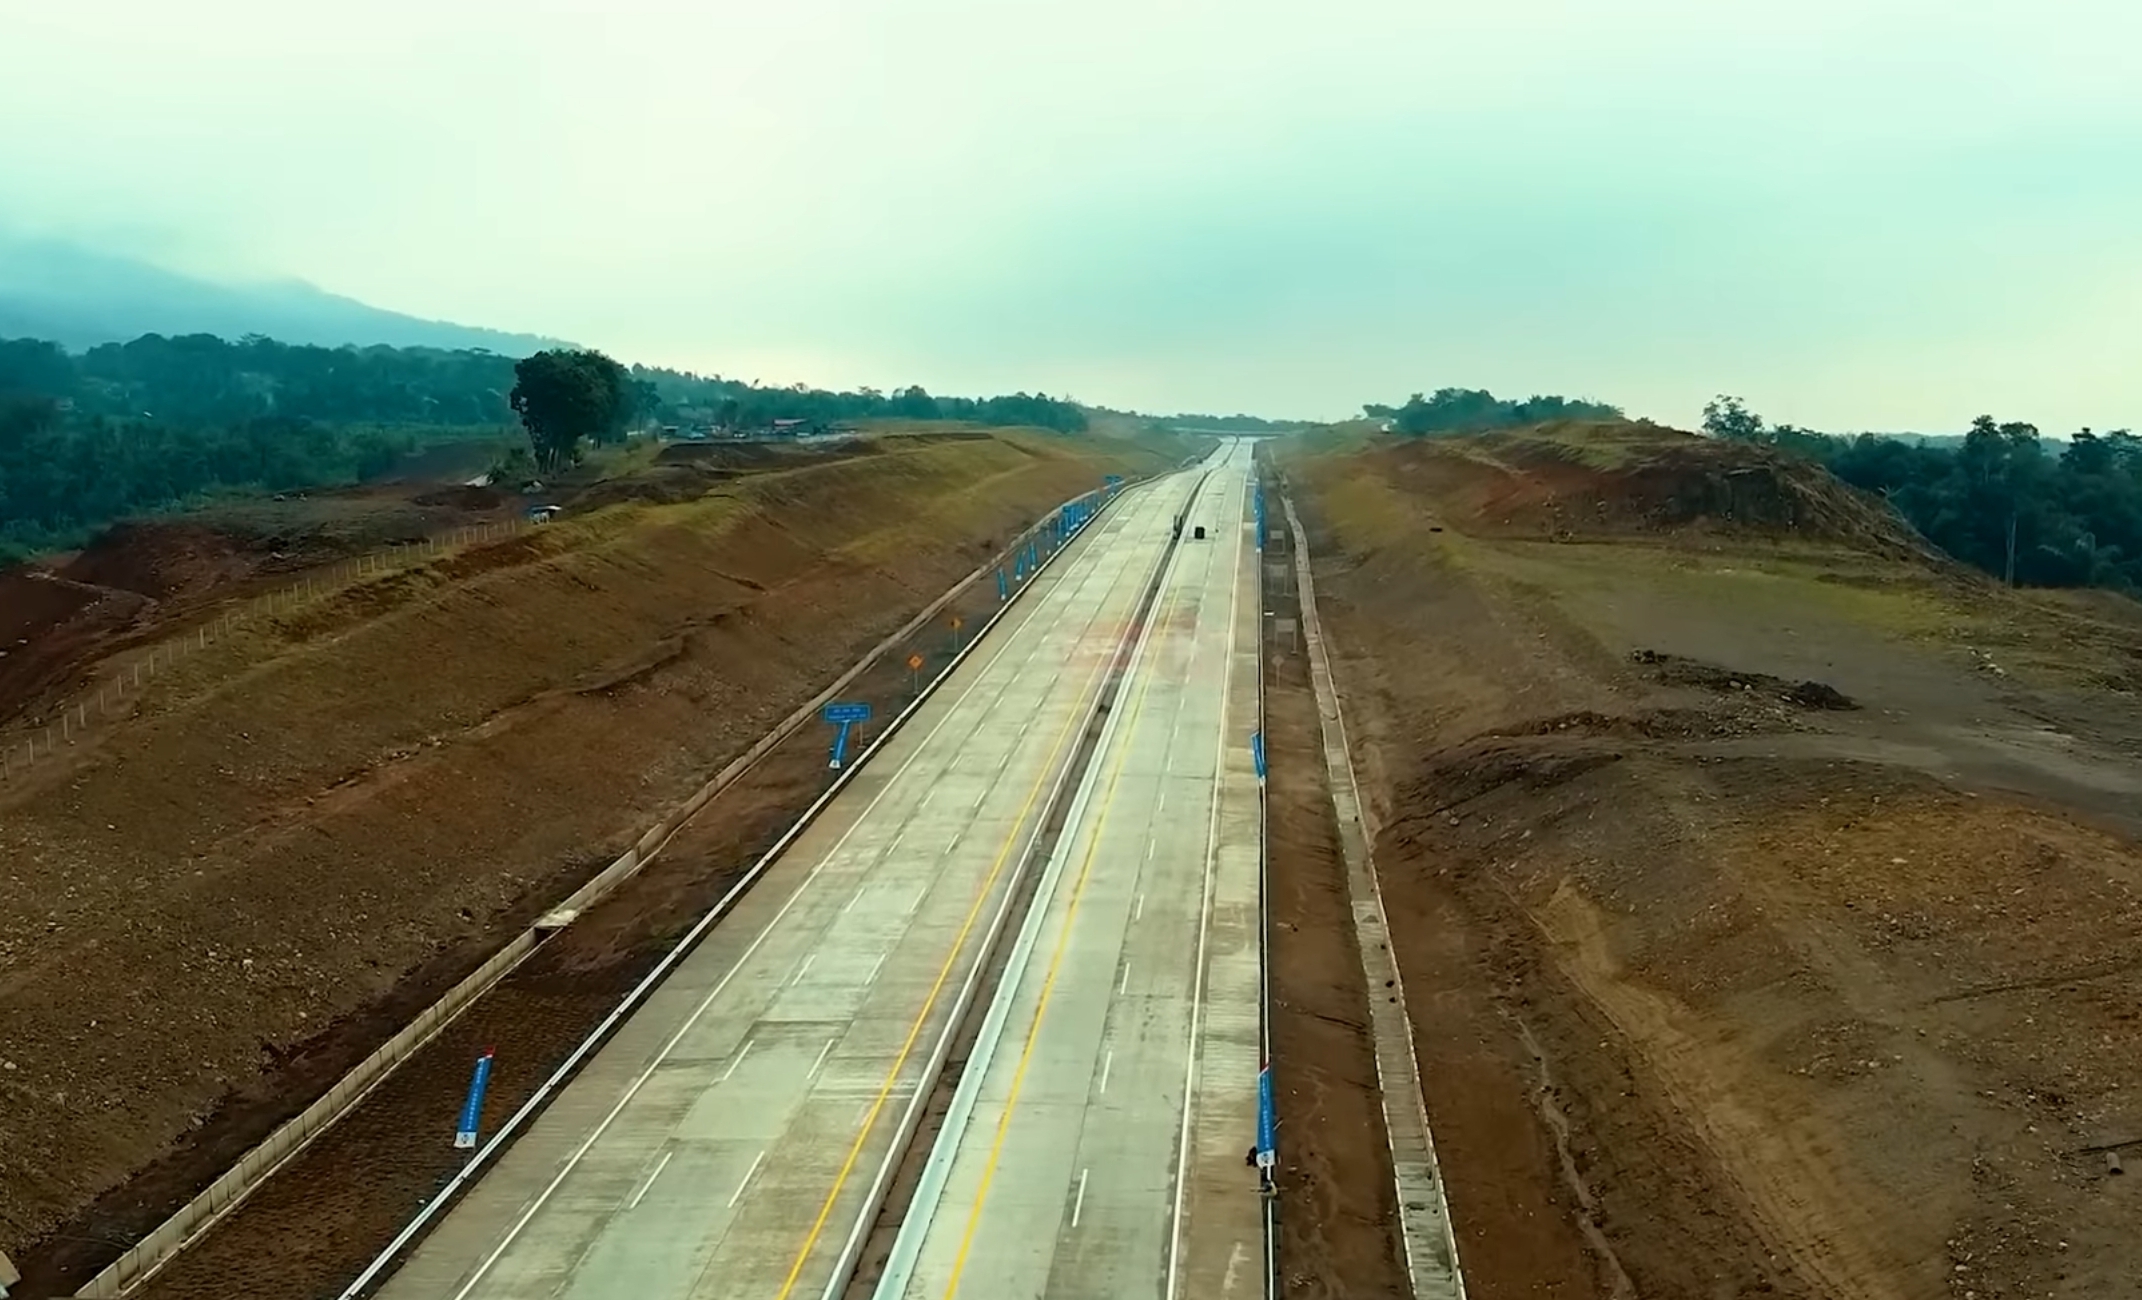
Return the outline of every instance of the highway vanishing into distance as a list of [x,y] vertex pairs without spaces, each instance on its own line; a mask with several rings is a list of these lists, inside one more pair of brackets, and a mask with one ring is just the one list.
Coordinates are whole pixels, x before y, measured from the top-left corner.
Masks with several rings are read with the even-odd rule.
[[[1244,1160],[1257,1135],[1260,795],[1249,739],[1258,726],[1258,595],[1247,443],[1228,443],[1206,464],[1130,490],[1045,571],[982,642],[423,1241],[378,1293],[390,1300],[826,1300],[845,1291],[967,997],[983,1020],[935,1140],[925,1137],[918,1184],[875,1291],[880,1300],[1250,1297],[1264,1293],[1259,1175]],[[991,935],[1006,954],[1001,979],[984,988]],[[1068,809],[1052,843],[1042,830],[1051,803]],[[1116,673],[1094,746],[1082,745]]]

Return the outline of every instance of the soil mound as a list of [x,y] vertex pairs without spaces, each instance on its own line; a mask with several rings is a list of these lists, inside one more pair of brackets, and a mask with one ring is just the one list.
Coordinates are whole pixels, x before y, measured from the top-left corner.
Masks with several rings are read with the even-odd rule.
[[1843,484],[1820,467],[1764,447],[1720,441],[1643,423],[1565,421],[1491,435],[1393,441],[1375,451],[1392,474],[1433,492],[1460,530],[1493,535],[1523,534],[1569,540],[1644,534],[1714,534],[1779,537],[1835,543],[1901,558],[1931,558],[1927,545],[1881,503]]
[[412,503],[419,506],[442,507],[460,511],[479,512],[492,511],[509,503],[505,495],[494,487],[460,484],[412,497]]
[[159,600],[194,594],[214,586],[244,579],[254,573],[262,556],[245,540],[218,530],[189,524],[130,521],[112,525],[58,573],[69,581],[133,592]]

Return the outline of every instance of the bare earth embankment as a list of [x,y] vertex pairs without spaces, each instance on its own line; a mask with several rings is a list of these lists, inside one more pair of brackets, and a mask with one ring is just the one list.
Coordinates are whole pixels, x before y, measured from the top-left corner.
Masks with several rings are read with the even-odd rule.
[[[794,709],[1044,511],[1111,472],[1137,474],[1177,461],[1187,448],[1009,432],[1003,435],[888,439],[765,465],[664,466],[587,489],[560,522],[444,553],[304,599],[181,659],[114,720],[0,789],[0,1242],[47,1295],[78,1281],[235,1158]],[[73,560],[62,582],[0,574],[11,590],[51,592],[35,612],[10,604],[16,710],[35,709],[96,673],[100,658],[188,631],[226,600],[303,573],[319,533],[235,539],[185,526],[162,551],[156,525]],[[534,1055],[571,1041],[821,785],[823,758],[796,751],[695,824],[640,885],[631,912],[595,916],[526,970],[520,1028]],[[348,1228],[338,1259],[358,1254],[381,1210],[317,1200],[294,1251]],[[906,684],[898,671],[863,683],[891,706]],[[456,1090],[468,1057],[456,1043],[441,1077]],[[525,1069],[502,1081],[504,1104],[540,1076]],[[393,1175],[421,1192],[436,1172],[412,1166]],[[266,1284],[293,1279],[249,1248]],[[427,1083],[420,1068],[406,1085],[425,1108]],[[228,1275],[203,1294],[239,1295]]]
[[1336,434],[1282,450],[1281,466],[1311,531],[1325,622],[1334,645],[1471,1296],[1702,1297],[1773,1295],[1876,1300],[2130,1295],[2142,1270],[2142,1189],[2106,1153],[2142,1165],[2142,752],[2142,616],[2116,597],[2008,592],[1933,558],[1878,508],[1803,465],[1646,426],[1577,426],[1447,441]]

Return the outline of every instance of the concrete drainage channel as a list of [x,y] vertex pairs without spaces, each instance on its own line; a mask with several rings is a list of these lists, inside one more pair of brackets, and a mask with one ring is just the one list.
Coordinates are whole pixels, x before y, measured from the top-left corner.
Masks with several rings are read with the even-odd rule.
[[1398,965],[1390,944],[1389,929],[1350,753],[1344,721],[1317,612],[1307,533],[1284,490],[1281,499],[1292,535],[1302,628],[1318,710],[1330,793],[1335,809],[1360,957],[1369,991],[1370,1028],[1398,1202],[1402,1250],[1414,1296],[1421,1300],[1464,1300],[1465,1292],[1452,1222],[1426,1113],[1422,1084]]
[[[940,612],[999,566],[994,560],[964,578],[722,770],[616,860],[520,934],[344,1076],[328,1092],[242,1157],[233,1167],[72,1294],[102,1300],[131,1292],[215,1225],[365,1097],[538,949],[546,938],[648,864],[707,803],[742,777],[773,749],[815,719],[821,706],[930,623]],[[1003,603],[925,688],[701,921],[464,1169],[464,1176],[479,1168],[596,1046],[809,823],[1012,606]],[[1045,529],[1055,512],[1011,543],[1000,558],[1005,562]],[[458,1176],[434,1204],[450,1198],[467,1180]],[[1033,584],[1031,575],[1012,595],[1013,601]],[[415,1229],[438,1211],[430,1204]]]

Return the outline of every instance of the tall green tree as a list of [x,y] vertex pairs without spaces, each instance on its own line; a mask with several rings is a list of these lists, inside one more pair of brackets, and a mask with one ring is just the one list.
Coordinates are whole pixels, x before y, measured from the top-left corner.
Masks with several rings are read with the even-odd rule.
[[533,457],[540,473],[553,474],[579,460],[582,439],[608,440],[621,432],[629,415],[630,391],[625,370],[601,352],[558,349],[540,352],[517,363],[509,400],[528,433]]
[[1743,398],[1721,394],[1703,408],[1703,432],[1712,437],[1751,442],[1764,441],[1764,420],[1748,409]]

